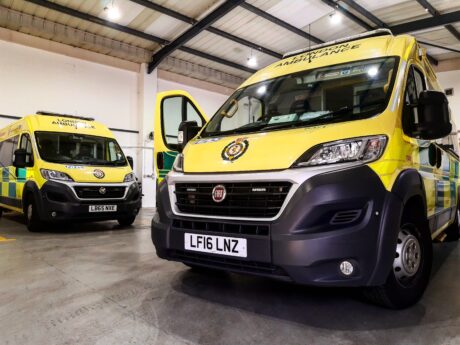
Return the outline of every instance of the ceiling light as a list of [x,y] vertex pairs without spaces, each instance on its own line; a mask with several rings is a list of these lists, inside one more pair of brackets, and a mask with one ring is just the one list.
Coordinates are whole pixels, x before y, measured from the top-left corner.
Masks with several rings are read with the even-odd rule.
[[258,66],[258,64],[256,56],[252,56],[247,59],[247,66],[251,67],[255,67],[254,68]]
[[330,18],[331,23],[335,25],[339,24],[339,22],[340,24],[342,20],[342,16],[339,13],[335,12],[333,13],[329,16]]
[[113,20],[117,20],[122,16],[118,7],[112,4],[108,6],[104,8],[104,9],[107,14],[108,19]]

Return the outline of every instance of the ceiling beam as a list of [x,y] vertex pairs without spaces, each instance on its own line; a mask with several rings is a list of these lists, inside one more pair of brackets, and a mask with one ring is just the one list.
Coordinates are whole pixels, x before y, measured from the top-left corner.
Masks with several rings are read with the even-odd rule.
[[317,44],[324,43],[324,41],[298,28],[272,15],[246,2],[242,2],[240,6],[249,11],[273,23],[286,29],[291,32],[303,37]]
[[[240,44],[274,57],[278,59],[282,59],[282,54],[261,46],[237,36],[233,35],[229,33],[214,27],[209,26],[206,30],[214,34],[225,38]],[[158,4],[152,2],[148,0],[129,0],[147,8],[151,9],[169,16],[186,23],[191,25],[195,25],[198,21],[196,19],[187,16],[176,11],[170,9]]]
[[[65,14],[109,28],[137,37],[162,45],[167,45],[171,42],[159,37],[118,24],[106,20],[89,14],[85,13],[45,0],[25,0],[25,1]],[[256,70],[250,68],[225,59],[190,48],[183,46],[178,49],[183,51],[221,64],[241,70],[251,73],[254,73]]]
[[243,0],[227,0],[183,33],[169,44],[153,54],[152,59],[148,66],[148,73],[150,73],[160,64],[162,60],[181,47],[211,25],[216,21],[220,19],[231,11],[243,2]]
[[350,12],[345,8],[341,5],[332,0],[322,0],[322,2],[338,11],[351,20],[367,30],[374,30],[375,28],[370,25],[366,22],[357,16]]
[[[379,28],[388,28],[389,26],[384,22],[360,5],[353,0],[339,0],[360,14]],[[351,16],[347,16],[356,23],[360,25],[365,29],[369,30],[369,28],[376,29],[364,22],[359,18],[352,14],[346,9],[333,1],[329,0],[322,0],[330,6],[335,8],[340,7],[343,14],[347,13]],[[433,65],[438,65],[438,60],[428,54],[427,57]]]
[[[424,7],[434,18],[442,14],[434,8],[428,1],[429,0],[417,0],[418,3],[423,7]],[[448,24],[444,26],[456,39],[460,41],[460,33],[453,25],[449,24]]]
[[460,21],[460,11],[455,11],[450,13],[440,14],[439,16],[421,19],[410,22],[404,23],[390,27],[390,30],[395,34],[400,34],[417,31],[434,28],[438,26],[442,26],[458,22]]
[[360,5],[353,0],[340,0],[354,10],[359,13],[368,20],[376,25],[381,28],[386,28],[387,26],[386,24],[370,12]]

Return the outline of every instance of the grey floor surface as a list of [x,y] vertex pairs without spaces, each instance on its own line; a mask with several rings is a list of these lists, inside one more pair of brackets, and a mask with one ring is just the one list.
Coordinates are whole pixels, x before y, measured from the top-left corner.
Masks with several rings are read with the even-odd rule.
[[167,262],[157,258],[151,241],[149,225],[153,210],[143,210],[133,227],[121,228],[114,222],[95,223],[82,225],[65,224],[45,233],[28,233],[19,216],[7,215],[0,220],[0,236],[11,241],[0,241],[0,344],[27,345],[78,344],[284,344],[460,344],[460,253],[457,243],[435,244],[435,262],[432,282],[423,300],[412,308],[402,311],[392,311],[369,305],[362,301],[355,290],[310,288],[254,277],[232,274],[195,272],[178,263]]

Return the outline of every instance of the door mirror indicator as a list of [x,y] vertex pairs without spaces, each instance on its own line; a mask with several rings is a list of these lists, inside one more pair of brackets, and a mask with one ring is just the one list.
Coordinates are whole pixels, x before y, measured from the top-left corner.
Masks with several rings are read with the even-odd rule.
[[178,140],[178,152],[182,152],[188,142],[192,139],[198,134],[201,129],[198,125],[196,121],[184,121],[179,125]]
[[25,149],[18,149],[14,151],[13,166],[16,168],[26,168],[27,164],[27,153]]
[[451,133],[452,129],[452,125],[450,121],[450,116],[447,98],[443,92],[427,90],[420,92],[418,103],[415,107],[411,121],[411,132],[410,136],[413,137],[425,140],[433,140],[445,137]]

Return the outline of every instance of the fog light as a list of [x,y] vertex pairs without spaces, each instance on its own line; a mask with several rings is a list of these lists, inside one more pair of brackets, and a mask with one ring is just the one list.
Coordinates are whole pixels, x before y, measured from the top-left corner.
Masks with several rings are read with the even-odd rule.
[[57,215],[57,214],[54,210],[51,214],[51,215],[54,219]]
[[353,264],[348,261],[343,261],[342,263],[341,261],[339,268],[340,266],[340,271],[346,276],[351,276],[349,275],[353,274],[354,268]]

